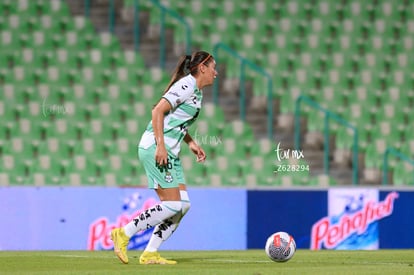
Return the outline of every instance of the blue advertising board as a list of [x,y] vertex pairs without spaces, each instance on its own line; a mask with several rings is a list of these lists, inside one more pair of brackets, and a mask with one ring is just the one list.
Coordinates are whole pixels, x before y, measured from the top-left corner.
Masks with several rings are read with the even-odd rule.
[[266,240],[271,234],[280,231],[285,231],[292,235],[295,239],[298,248],[309,248],[310,238],[310,230],[314,222],[320,217],[326,214],[327,210],[326,197],[326,191],[277,191],[262,190],[258,191],[248,191],[248,219],[247,232],[248,248],[255,249],[264,248]]
[[[397,191],[398,197],[395,201],[393,209],[393,213],[379,223],[380,244],[379,249],[385,249],[399,248],[404,249],[414,249],[414,191]],[[389,193],[388,191],[380,191],[380,200],[385,200]]]
[[[110,238],[110,229],[126,224],[140,212],[158,202],[154,191],[140,188],[76,187],[65,188],[53,187],[1,187],[0,192],[0,250],[93,250],[112,249]],[[191,208],[175,233],[161,248],[179,250],[207,250],[246,249],[245,227],[246,223],[246,190],[208,189],[196,189],[189,190],[189,196],[192,204]],[[141,232],[134,236],[129,245],[129,249],[143,249],[148,241],[152,231]]]
[[375,188],[332,188],[327,190],[317,191],[248,191],[248,228],[247,232],[248,248],[262,248],[268,236],[277,231],[285,231],[289,233],[295,238],[298,248],[309,249],[334,249],[363,250],[409,248],[414,248],[414,218],[412,210],[414,206],[414,191],[381,191]]

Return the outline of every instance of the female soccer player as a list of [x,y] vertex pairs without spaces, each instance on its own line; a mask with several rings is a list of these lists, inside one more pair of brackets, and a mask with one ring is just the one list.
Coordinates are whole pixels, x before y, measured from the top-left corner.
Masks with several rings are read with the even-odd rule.
[[153,233],[146,248],[140,257],[140,264],[176,264],[176,261],[164,259],[157,251],[161,244],[171,236],[190,207],[190,201],[186,189],[182,166],[179,157],[180,147],[183,140],[187,143],[190,149],[196,156],[197,162],[203,162],[206,157],[204,150],[194,141],[187,131],[188,127],[195,121],[200,111],[202,98],[202,89],[208,85],[212,85],[217,75],[215,59],[208,52],[199,51],[181,58],[169,83],[162,97],[152,111],[152,120],[148,125],[139,143],[138,154],[147,174],[149,188],[155,190],[161,202],[137,216],[133,220],[123,227],[112,230],[111,237],[114,244],[114,252],[123,263],[128,263],[128,258],[126,250],[130,237],[138,232],[155,226]]

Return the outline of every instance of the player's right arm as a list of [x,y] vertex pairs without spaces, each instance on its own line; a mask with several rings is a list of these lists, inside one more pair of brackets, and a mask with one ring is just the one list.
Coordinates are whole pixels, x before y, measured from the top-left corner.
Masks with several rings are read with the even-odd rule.
[[166,165],[168,161],[168,153],[165,146],[164,137],[164,120],[165,114],[176,108],[180,104],[190,97],[193,92],[194,88],[193,83],[188,83],[185,79],[181,79],[174,84],[163,96],[156,106],[152,109],[152,123],[155,140],[157,147],[156,146],[155,158],[156,162],[160,165]]
[[165,146],[164,135],[164,118],[165,114],[169,112],[172,108],[170,103],[165,98],[161,98],[157,105],[153,108],[152,113],[152,125],[156,144],[155,159],[156,163],[162,166],[167,164],[168,160],[168,153]]
[[188,132],[184,137],[184,140],[188,145],[191,151],[195,154],[197,158],[196,161],[199,162],[204,162],[206,158],[206,156],[205,152],[192,138]]

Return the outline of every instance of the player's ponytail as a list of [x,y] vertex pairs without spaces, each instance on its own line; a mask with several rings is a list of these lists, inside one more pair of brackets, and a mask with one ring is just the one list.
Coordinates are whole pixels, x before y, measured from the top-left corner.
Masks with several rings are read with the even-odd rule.
[[190,73],[190,69],[191,55],[185,55],[180,58],[173,74],[171,79],[164,92],[164,94],[167,92],[174,83],[183,77],[189,74]]
[[173,84],[180,79],[190,73],[194,76],[198,74],[198,70],[199,66],[197,65],[203,64],[208,65],[211,60],[212,60],[212,56],[208,53],[203,51],[199,51],[189,55],[185,55],[180,58],[171,79],[164,92],[164,95],[168,91]]

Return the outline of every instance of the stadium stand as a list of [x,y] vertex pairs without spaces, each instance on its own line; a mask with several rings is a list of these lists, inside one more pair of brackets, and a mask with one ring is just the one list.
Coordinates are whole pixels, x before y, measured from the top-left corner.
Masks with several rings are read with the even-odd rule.
[[[0,180],[2,185],[146,185],[145,175],[136,155],[136,144],[150,117],[150,109],[169,80],[169,72],[153,64],[157,59],[143,50],[135,51],[125,46],[121,38],[99,26],[93,16],[87,17],[73,6],[84,1],[38,0],[2,0],[0,6],[0,155]],[[413,46],[414,21],[408,16],[414,7],[410,1],[373,0],[367,1],[284,1],[259,0],[253,1],[186,0],[159,2],[176,11],[191,24],[194,47],[211,51],[217,42],[227,43],[243,56],[261,66],[274,78],[273,96],[278,104],[278,115],[293,115],[296,98],[301,94],[305,94],[326,108],[340,115],[358,128],[360,135],[359,149],[363,159],[359,176],[361,184],[380,184],[383,153],[390,145],[410,157],[414,155],[412,119],[414,99]],[[273,173],[276,168],[275,141],[266,139],[249,120],[241,121],[229,113],[230,105],[214,105],[206,92],[206,103],[196,127],[190,131],[204,146],[210,157],[205,165],[196,165],[187,149],[183,148],[182,161],[187,171],[189,184],[197,186],[293,186],[297,185],[324,186],[350,183],[350,169],[351,165],[349,133],[340,127],[331,127],[335,138],[335,151],[331,155],[332,175],[321,174],[322,154],[305,143],[305,159],[284,161],[281,165],[310,166],[310,171]],[[399,161],[390,161],[391,182],[396,185],[413,184],[413,166]],[[148,15],[145,28],[157,29],[161,11],[150,1],[139,1],[141,12]],[[322,116],[306,107],[303,111],[307,118],[307,133],[322,132]],[[294,149],[292,129],[282,127],[275,118],[276,142],[286,141],[286,148]],[[225,58],[225,79],[237,79],[239,73],[237,61]],[[184,33],[175,22],[167,20],[167,25],[174,33],[173,42],[181,50]],[[264,90],[261,81],[253,81],[251,96],[263,96]],[[108,9],[106,1],[91,1],[91,8]],[[134,0],[124,0],[118,11],[132,8]],[[237,92],[229,95],[237,98]]]

